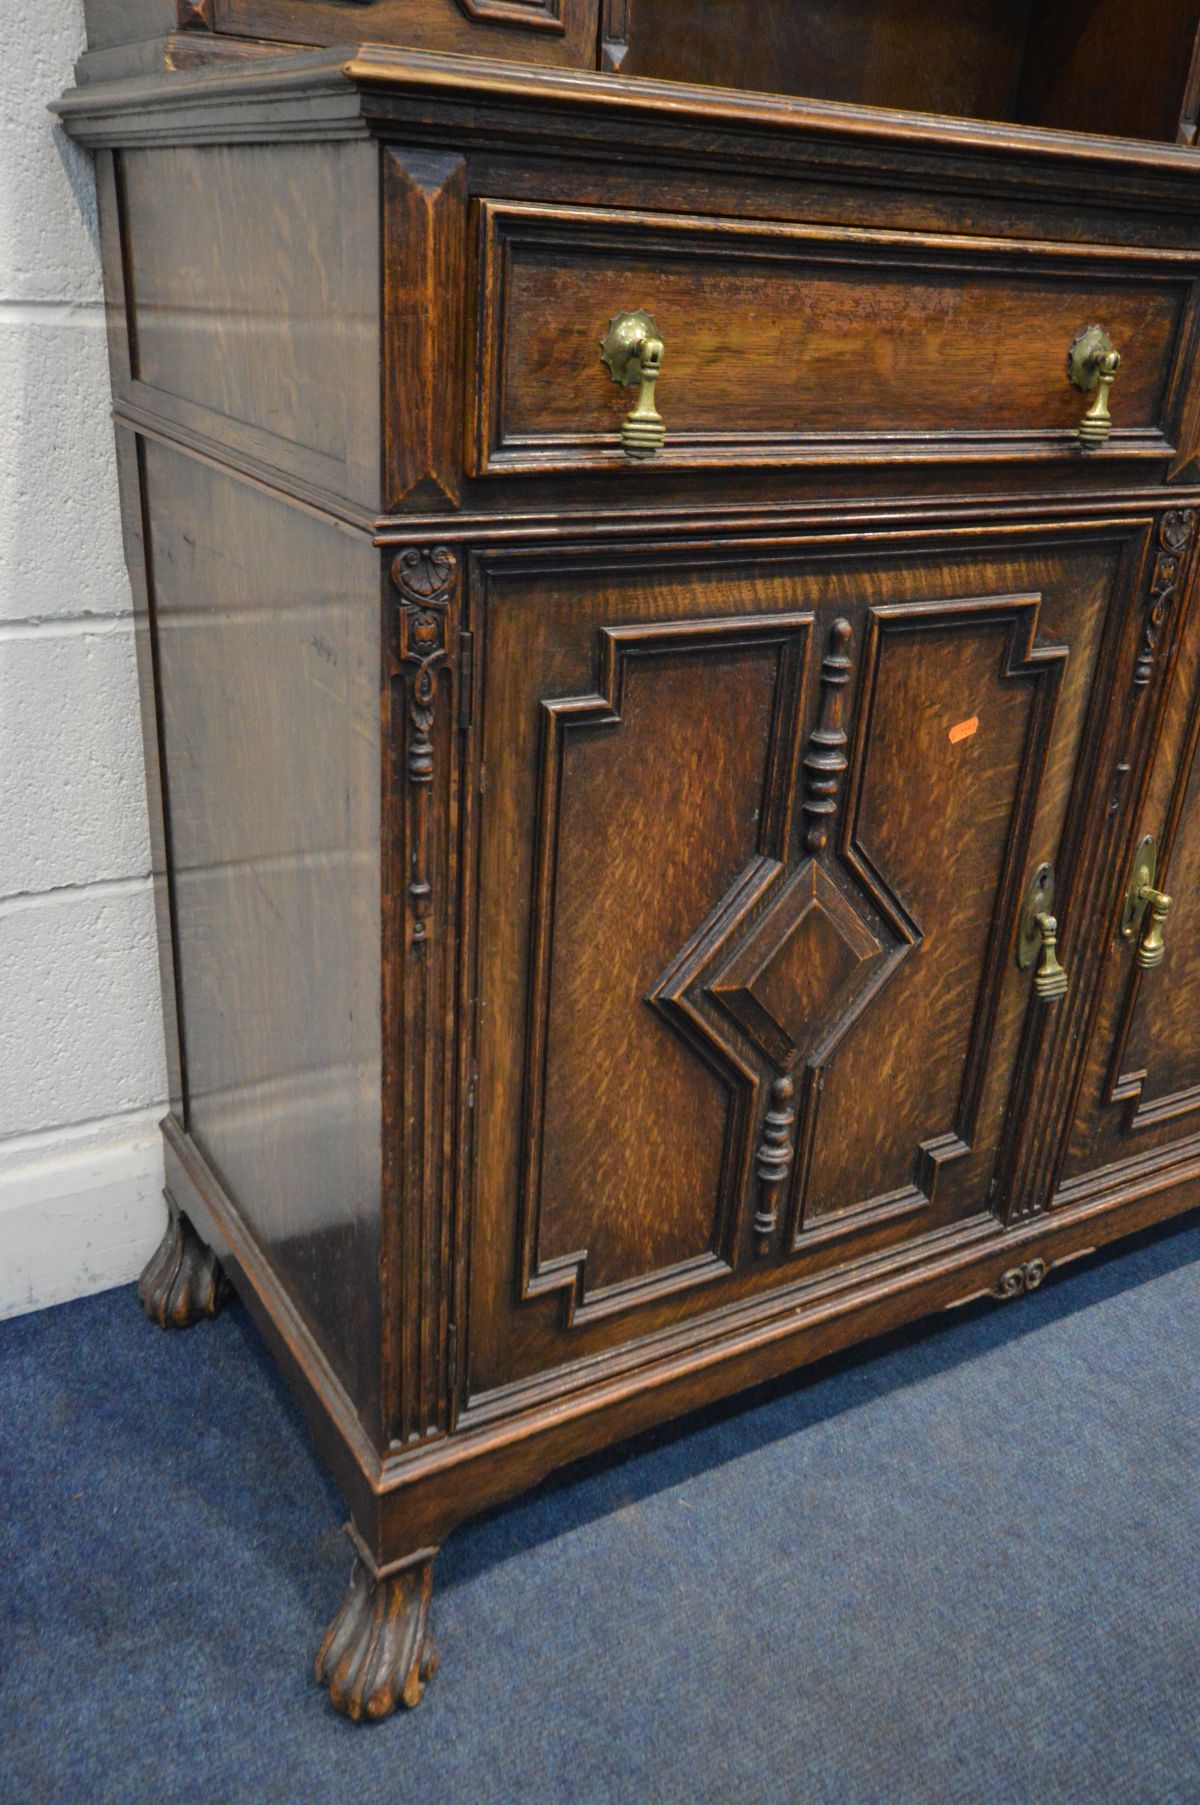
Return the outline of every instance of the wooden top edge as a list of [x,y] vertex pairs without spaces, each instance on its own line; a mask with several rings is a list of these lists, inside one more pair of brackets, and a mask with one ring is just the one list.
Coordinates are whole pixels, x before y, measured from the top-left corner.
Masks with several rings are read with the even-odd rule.
[[330,50],[304,50],[253,58],[233,66],[222,62],[211,67],[85,83],[71,88],[49,103],[47,109],[67,122],[107,119],[119,114],[177,110],[241,99],[265,99],[290,93],[317,94],[324,92],[354,94],[354,84],[348,72],[358,56],[371,46],[348,46]]
[[363,43],[259,58],[240,66],[93,83],[66,91],[49,109],[86,136],[86,124],[133,114],[325,94],[370,117],[367,95],[498,103],[686,128],[804,136],[918,150],[984,154],[1130,171],[1200,177],[1200,148],[1087,134],[594,72],[552,69],[496,59]]
[[364,43],[345,64],[345,75],[366,88],[390,88],[556,104],[684,123],[788,131],[973,151],[983,148],[1060,158],[1064,156],[1200,173],[1200,151],[1189,146],[1074,133],[938,115],[597,72],[539,68],[491,59],[395,49]]

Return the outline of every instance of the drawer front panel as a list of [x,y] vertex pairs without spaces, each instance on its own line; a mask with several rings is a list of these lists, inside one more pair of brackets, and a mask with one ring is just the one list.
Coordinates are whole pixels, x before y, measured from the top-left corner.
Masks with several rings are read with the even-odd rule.
[[626,309],[650,312],[666,349],[656,397],[667,431],[658,467],[1083,458],[1074,432],[1090,400],[1066,379],[1066,354],[1074,337],[1093,321],[1105,326],[1124,361],[1112,395],[1114,432],[1104,452],[1161,459],[1173,450],[1179,435],[1194,313],[1194,258],[1165,253],[1056,248],[1014,241],[791,226],[486,202],[481,205],[480,348],[471,450],[473,474],[623,466],[619,429],[635,392],[610,381],[598,351],[611,317]]

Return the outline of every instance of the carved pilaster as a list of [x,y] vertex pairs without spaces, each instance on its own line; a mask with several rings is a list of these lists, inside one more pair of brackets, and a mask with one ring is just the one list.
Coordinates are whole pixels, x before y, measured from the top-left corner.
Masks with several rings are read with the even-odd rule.
[[408,728],[407,783],[410,794],[409,883],[413,941],[427,940],[432,930],[433,893],[430,869],[430,798],[434,777],[434,724],[438,693],[438,674],[447,657],[448,618],[457,572],[457,559],[446,547],[410,547],[397,554],[392,561],[392,579],[401,596],[397,657],[408,683]]
[[849,621],[839,617],[830,629],[828,650],[822,662],[820,717],[804,759],[805,787],[806,849],[815,856],[824,850],[837,808],[841,781],[847,767],[847,736],[843,728],[844,694],[850,680],[851,664],[849,649],[853,632]]
[[1194,534],[1197,516],[1195,508],[1167,511],[1160,520],[1158,530],[1158,547],[1133,681],[1135,687],[1146,687],[1151,681],[1166,623],[1174,601],[1184,557]]
[[769,1106],[765,1117],[762,1136],[756,1155],[756,1170],[759,1187],[759,1200],[754,1222],[756,1253],[764,1257],[770,1250],[778,1220],[779,1200],[793,1161],[792,1133],[795,1117],[791,1104],[794,1092],[793,1080],[784,1073],[774,1079],[771,1086]]
[[384,981],[384,1101],[385,1119],[383,1272],[385,1293],[384,1386],[395,1437],[404,1443],[443,1433],[452,1415],[454,1353],[446,1166],[447,1065],[453,988],[455,786],[453,764],[456,683],[469,642],[459,619],[460,564],[457,553],[436,542],[399,547],[388,565],[396,603],[391,618],[390,750],[385,807],[389,844]]
[[1120,812],[1129,779],[1138,762],[1141,741],[1146,728],[1146,717],[1152,706],[1144,698],[1151,687],[1158,659],[1169,634],[1170,618],[1196,525],[1196,509],[1177,509],[1164,512],[1157,526],[1155,555],[1131,682],[1132,694],[1121,745],[1113,772],[1107,812],[1110,819]]

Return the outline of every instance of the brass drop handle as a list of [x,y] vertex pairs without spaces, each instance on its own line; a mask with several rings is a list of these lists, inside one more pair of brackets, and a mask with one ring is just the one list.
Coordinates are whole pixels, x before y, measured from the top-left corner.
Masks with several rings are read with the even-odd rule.
[[1140,970],[1153,970],[1163,962],[1166,950],[1163,935],[1163,928],[1172,907],[1172,897],[1153,887],[1157,871],[1157,847],[1153,836],[1145,836],[1139,844],[1127,892],[1121,927],[1122,936],[1127,939],[1138,939],[1135,961]]
[[662,365],[664,346],[653,317],[643,310],[616,314],[601,344],[601,359],[614,383],[628,387],[638,386],[639,391],[634,407],[622,422],[620,433],[623,452],[630,460],[643,461],[656,455],[665,444],[665,425],[655,406],[655,387]]
[[1107,332],[1098,325],[1092,325],[1079,334],[1070,346],[1067,356],[1067,372],[1072,385],[1084,392],[1095,392],[1093,401],[1083,416],[1077,429],[1078,442],[1086,449],[1099,449],[1110,436],[1112,424],[1109,408],[1109,394],[1122,361]]
[[1068,977],[1057,957],[1058,921],[1052,912],[1054,899],[1054,872],[1050,862],[1042,862],[1035,871],[1028,888],[1020,922],[1018,941],[1018,965],[1024,971],[1036,962],[1034,989],[1038,999],[1052,1003],[1068,992]]
[[1066,994],[1068,989],[1068,977],[1057,957],[1057,919],[1043,910],[1034,918],[1040,937],[1040,954],[1034,980],[1035,993],[1043,1001],[1054,1000]]
[[1142,899],[1149,904],[1149,926],[1137,949],[1136,962],[1140,969],[1151,970],[1161,964],[1165,955],[1165,947],[1162,930],[1172,906],[1172,897],[1157,890],[1147,887],[1142,892]]

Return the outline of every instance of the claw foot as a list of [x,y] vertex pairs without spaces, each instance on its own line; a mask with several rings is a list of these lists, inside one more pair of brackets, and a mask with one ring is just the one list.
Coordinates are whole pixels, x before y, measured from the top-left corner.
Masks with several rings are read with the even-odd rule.
[[161,1328],[184,1328],[217,1315],[228,1294],[228,1282],[218,1261],[173,1203],[164,1237],[142,1273],[138,1286],[138,1299],[146,1316]]
[[328,1629],[315,1662],[315,1679],[328,1687],[332,1705],[356,1723],[385,1719],[401,1702],[411,1708],[419,1703],[426,1684],[436,1670],[438,1658],[429,1629],[429,1611],[432,1583],[432,1555],[378,1578],[360,1553],[355,1560],[349,1591]]

